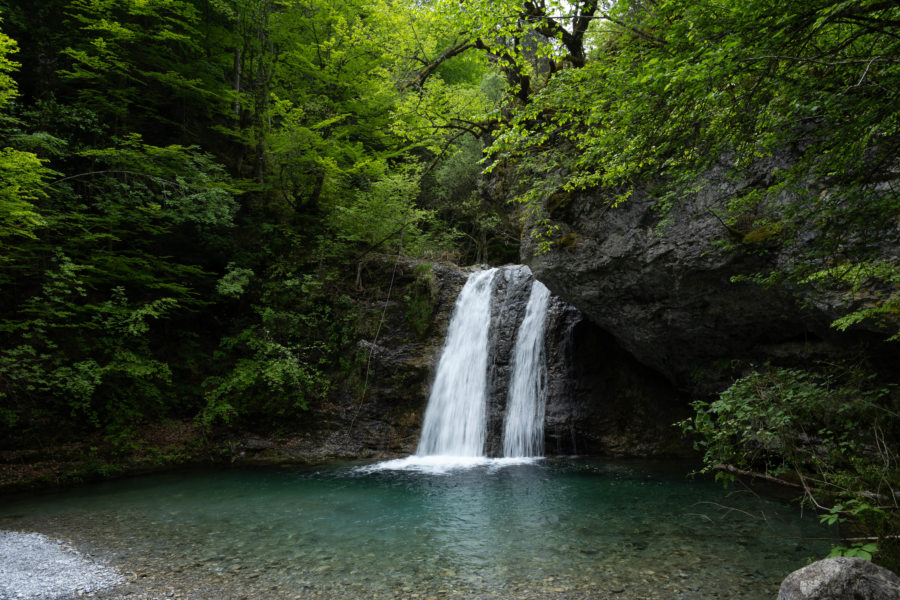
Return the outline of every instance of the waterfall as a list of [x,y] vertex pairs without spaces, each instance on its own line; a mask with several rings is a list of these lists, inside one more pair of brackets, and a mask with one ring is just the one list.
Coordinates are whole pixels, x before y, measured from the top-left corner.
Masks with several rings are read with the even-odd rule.
[[506,411],[503,441],[504,457],[531,457],[543,455],[543,427],[545,404],[543,380],[545,369],[544,336],[547,308],[550,292],[544,285],[535,280],[532,286],[524,318],[518,330],[513,359],[513,373],[510,381]]
[[422,433],[416,454],[420,456],[442,455],[476,457],[484,456],[488,345],[488,334],[490,326],[492,284],[497,268],[471,274],[456,301],[443,351],[437,368],[424,419]]
[[[436,474],[455,469],[487,464],[517,464],[543,454],[545,400],[545,371],[544,332],[550,292],[543,284],[534,280],[527,267],[514,266],[474,272],[469,276],[456,301],[430,393],[422,427],[422,432],[415,455],[362,467],[362,471],[371,472],[385,469],[414,470]],[[502,415],[503,458],[488,459],[487,452],[499,452],[500,427],[491,426],[490,436],[497,439],[488,440],[488,423],[498,423]],[[489,419],[489,402],[493,416]]]

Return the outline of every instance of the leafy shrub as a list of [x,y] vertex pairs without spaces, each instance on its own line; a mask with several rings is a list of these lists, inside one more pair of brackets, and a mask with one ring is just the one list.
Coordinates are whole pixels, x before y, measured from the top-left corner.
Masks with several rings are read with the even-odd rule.
[[[717,471],[717,477],[730,481],[733,476],[726,466],[795,480],[804,490],[804,500],[823,513],[822,522],[861,526],[881,539],[879,546],[890,546],[900,529],[900,499],[894,491],[900,489],[900,417],[895,387],[879,385],[874,377],[858,367],[842,368],[832,365],[819,371],[765,367],[738,380],[714,401],[693,403],[696,415],[680,423],[684,431],[698,436],[696,447],[704,452],[704,472]],[[871,557],[877,547],[866,541],[856,540],[840,551],[848,555]],[[891,552],[882,557],[884,561],[896,567],[897,556]]]

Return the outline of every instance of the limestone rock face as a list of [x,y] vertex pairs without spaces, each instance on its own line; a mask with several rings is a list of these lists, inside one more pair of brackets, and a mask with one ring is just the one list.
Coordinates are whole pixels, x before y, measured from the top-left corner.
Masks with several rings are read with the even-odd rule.
[[547,403],[545,421],[545,445],[547,453],[561,455],[594,454],[622,456],[679,456],[692,455],[690,444],[672,424],[688,416],[687,399],[659,374],[634,359],[607,333],[585,318],[577,309],[558,298],[553,298],[548,311],[545,346],[547,357]]
[[730,234],[711,208],[717,205],[712,200],[723,192],[711,185],[690,198],[680,199],[663,222],[653,199],[639,193],[612,209],[604,199],[587,194],[570,198],[564,206],[552,212],[552,223],[560,227],[561,239],[549,252],[538,253],[531,236],[524,235],[523,260],[552,292],[578,308],[595,325],[612,335],[622,349],[685,391],[696,392],[697,375],[731,359],[764,361],[781,354],[803,361],[829,354],[835,349],[825,341],[833,334],[828,325],[835,316],[832,298],[807,299],[802,306],[793,289],[778,288],[767,289],[753,283],[732,281],[736,275],[770,271],[787,259],[760,247],[758,252],[724,251],[716,243]]
[[778,600],[900,600],[900,577],[890,571],[859,558],[836,557],[818,561],[792,573],[783,581],[778,596]]
[[[688,446],[672,423],[686,416],[681,398],[664,379],[623,352],[613,339],[584,318],[577,309],[558,297],[550,297],[545,317],[544,338],[546,412],[544,422],[545,454],[552,455],[597,454],[638,456],[681,455],[688,453]],[[529,268],[522,266],[506,266],[494,278],[489,343],[486,455],[501,456],[503,431],[516,342],[525,313],[534,279]]]

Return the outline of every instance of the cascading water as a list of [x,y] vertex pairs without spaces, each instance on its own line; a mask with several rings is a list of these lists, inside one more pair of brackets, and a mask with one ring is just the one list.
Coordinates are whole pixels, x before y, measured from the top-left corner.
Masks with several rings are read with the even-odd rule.
[[506,412],[503,442],[504,457],[533,457],[543,455],[543,426],[545,407],[545,398],[543,380],[545,369],[544,336],[547,308],[550,292],[544,285],[535,280],[532,286],[524,318],[518,330],[513,361],[513,372],[510,382]]
[[484,455],[488,341],[492,284],[497,268],[471,274],[456,301],[445,345],[440,359],[425,414],[422,433],[416,454],[420,456],[445,455],[463,457],[479,457]]
[[[421,436],[415,455],[364,467],[364,471],[388,469],[413,470],[441,473],[457,468],[489,463],[507,464],[525,461],[541,455],[543,450],[544,386],[544,329],[550,294],[546,287],[532,278],[526,267],[516,266],[476,272],[470,275],[457,298],[425,412]],[[506,396],[506,414],[504,420],[503,458],[493,459],[486,458],[488,413],[489,379],[501,376],[489,368],[491,355],[514,334],[516,344],[511,353],[513,370]],[[518,331],[514,333],[508,327],[520,319]],[[527,287],[531,286],[527,304],[524,299]],[[494,277],[501,272],[505,278]]]

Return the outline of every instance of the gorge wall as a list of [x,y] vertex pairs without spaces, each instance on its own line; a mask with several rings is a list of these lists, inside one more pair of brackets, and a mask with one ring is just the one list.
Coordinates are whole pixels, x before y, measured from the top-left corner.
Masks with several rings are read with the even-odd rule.
[[[725,182],[712,183],[676,203],[663,221],[652,198],[639,192],[613,209],[604,197],[587,193],[573,195],[549,214],[551,224],[559,227],[558,241],[546,252],[538,252],[528,230],[522,236],[522,260],[553,293],[546,327],[547,379],[545,442],[547,454],[673,455],[691,452],[674,423],[690,414],[690,400],[713,397],[753,367],[767,364],[800,368],[861,355],[880,371],[891,371],[899,358],[896,345],[884,345],[877,334],[864,328],[841,334],[829,326],[841,310],[839,297],[735,281],[733,277],[780,268],[797,258],[778,246],[723,249],[719,242],[730,234],[714,210],[729,191]],[[401,260],[395,274],[393,257],[372,258],[361,269],[363,286],[381,286],[361,296],[361,338],[355,351],[369,363],[369,379],[360,374],[344,378],[331,394],[331,402],[310,419],[310,432],[301,452],[336,456],[372,456],[406,454],[415,451],[430,384],[457,295],[471,269]],[[488,455],[497,455],[515,334],[523,317],[531,274],[523,269],[505,269],[498,279],[492,307],[491,352],[488,382]],[[507,200],[487,181],[481,191],[494,203]],[[386,305],[387,283],[396,275],[395,293]],[[384,318],[377,340],[374,334],[383,314]]]

